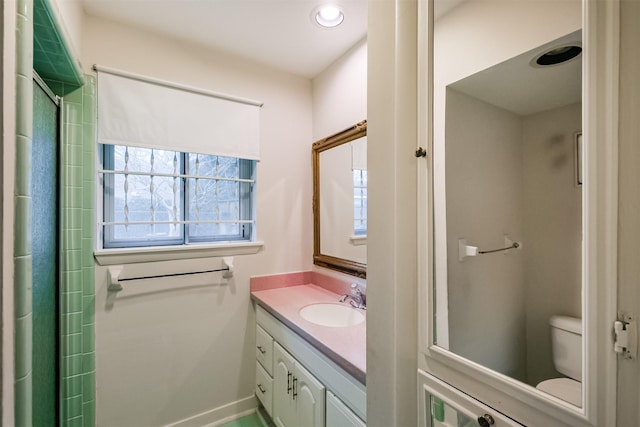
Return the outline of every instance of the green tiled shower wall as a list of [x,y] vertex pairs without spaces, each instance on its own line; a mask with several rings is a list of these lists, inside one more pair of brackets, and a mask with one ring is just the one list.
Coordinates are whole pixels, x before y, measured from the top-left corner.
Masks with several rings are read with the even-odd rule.
[[30,426],[32,422],[32,250],[31,222],[32,214],[31,184],[33,113],[33,57],[32,0],[17,0],[16,33],[16,135],[14,211],[15,216],[14,235],[14,304],[15,388],[14,392],[15,404],[15,426]]
[[[95,313],[94,260],[93,256],[96,225],[94,210],[95,202],[95,162],[96,144],[95,137],[96,115],[96,81],[94,76],[85,76],[85,85],[78,89],[67,92],[62,101],[61,131],[62,139],[61,166],[61,241],[61,291],[60,298],[61,314],[60,331],[61,385],[60,392],[62,425],[75,426],[95,426],[95,348],[94,325]],[[64,90],[65,83],[57,82]]]
[[[95,192],[95,164],[96,84],[94,76],[83,77],[67,46],[47,0],[18,0],[16,22],[16,130],[15,189],[14,264],[15,422],[16,426],[30,426],[32,422],[32,273],[32,207],[31,192],[33,97],[33,68],[45,76],[44,80],[57,95],[64,96],[61,103],[60,204],[61,213],[60,248],[61,259],[60,274],[60,425],[65,426],[95,426],[95,349],[94,326],[95,304],[93,251],[95,228],[94,204]],[[34,42],[39,48],[34,52]],[[38,18],[34,25],[34,15]]]

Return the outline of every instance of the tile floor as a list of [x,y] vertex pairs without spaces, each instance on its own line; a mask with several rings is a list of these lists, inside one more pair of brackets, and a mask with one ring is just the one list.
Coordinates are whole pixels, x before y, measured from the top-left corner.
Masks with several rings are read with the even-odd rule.
[[218,427],[272,427],[273,425],[264,419],[261,415],[257,413],[251,414],[229,422],[221,425]]

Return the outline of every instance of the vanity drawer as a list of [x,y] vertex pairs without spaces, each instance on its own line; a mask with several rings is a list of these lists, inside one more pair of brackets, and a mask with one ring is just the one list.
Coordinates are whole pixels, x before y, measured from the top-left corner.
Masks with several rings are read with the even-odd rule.
[[256,362],[256,380],[255,393],[269,415],[272,416],[273,391],[273,380],[269,374],[265,370],[260,363]]
[[257,324],[256,333],[256,358],[262,365],[266,371],[269,375],[273,375],[273,338]]

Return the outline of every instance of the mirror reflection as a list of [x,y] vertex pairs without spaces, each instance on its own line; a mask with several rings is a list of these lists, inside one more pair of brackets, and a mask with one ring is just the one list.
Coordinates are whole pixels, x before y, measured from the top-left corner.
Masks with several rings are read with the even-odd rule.
[[[467,359],[578,406],[582,406],[582,190],[579,140],[582,126],[580,2],[501,2],[469,0],[445,11],[437,0],[434,36],[434,183],[436,274],[436,344]],[[545,26],[526,24],[545,22]]]
[[367,151],[366,120],[349,129],[321,140],[313,144],[314,169],[314,264],[319,265],[362,277],[366,277],[367,197]]
[[320,153],[320,197],[321,253],[360,262],[366,263],[367,203],[367,167],[366,160],[367,148],[366,135],[357,139]]

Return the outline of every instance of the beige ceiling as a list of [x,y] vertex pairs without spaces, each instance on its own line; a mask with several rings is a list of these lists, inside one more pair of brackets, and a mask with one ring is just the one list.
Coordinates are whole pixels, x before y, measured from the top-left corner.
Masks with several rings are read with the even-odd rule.
[[341,6],[345,14],[344,22],[335,29],[323,29],[312,21],[312,12],[323,0],[83,0],[85,13],[127,24],[228,53],[304,77],[313,78],[357,43],[366,37],[367,25],[367,0],[337,0],[332,2]]
[[501,63],[454,83],[448,86],[466,94],[522,116],[526,116],[572,104],[582,102],[582,72],[581,55],[570,61],[552,66],[543,67],[530,65],[540,54],[561,46],[574,45],[581,46],[582,31],[577,31]]

